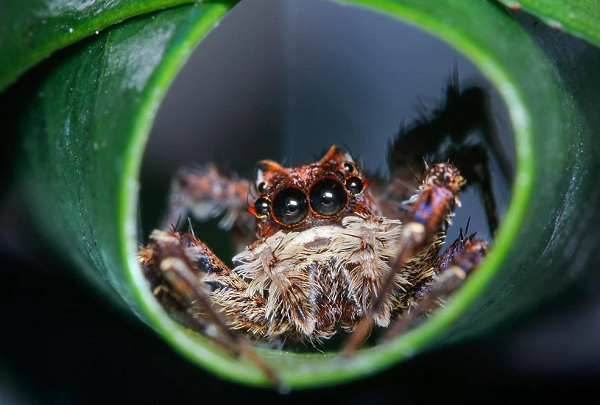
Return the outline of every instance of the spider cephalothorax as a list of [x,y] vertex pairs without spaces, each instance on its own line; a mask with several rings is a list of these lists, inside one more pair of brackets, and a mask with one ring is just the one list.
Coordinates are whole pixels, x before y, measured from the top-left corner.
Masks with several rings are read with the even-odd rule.
[[318,161],[313,163],[292,168],[285,168],[273,161],[267,160],[259,162],[257,166],[256,185],[258,197],[254,203],[249,206],[249,211],[257,217],[258,238],[268,237],[279,230],[289,230],[300,231],[328,224],[340,224],[344,218],[350,215],[372,215],[375,211],[374,202],[367,190],[368,180],[349,154],[334,146]]

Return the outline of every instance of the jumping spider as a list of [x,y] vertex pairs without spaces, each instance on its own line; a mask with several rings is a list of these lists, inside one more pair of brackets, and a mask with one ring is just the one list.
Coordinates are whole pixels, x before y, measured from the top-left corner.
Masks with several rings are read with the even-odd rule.
[[[486,150],[482,144],[466,146],[463,141],[473,126],[490,126],[481,117],[472,124],[461,108],[482,108],[484,92],[476,88],[461,92],[451,84],[445,109],[437,111],[434,119],[406,131],[391,148],[389,159],[393,181],[368,177],[352,157],[334,145],[315,163],[289,168],[269,160],[258,162],[255,182],[224,175],[211,165],[201,170],[183,170],[173,179],[169,213],[162,228],[152,232],[149,244],[140,249],[139,260],[156,297],[180,323],[205,334],[234,353],[244,352],[276,383],[277,377],[252,351],[236,330],[253,340],[300,339],[316,343],[331,338],[339,329],[352,334],[342,349],[349,356],[360,347],[373,326],[388,327],[386,337],[391,338],[434,308],[476,268],[488,252],[488,244],[465,231],[440,255],[448,224],[467,180],[450,161],[455,162],[480,189],[492,231],[497,223]],[[230,230],[239,246],[248,246],[232,259],[237,266],[230,270],[192,231],[180,232],[174,224],[188,213],[200,220],[224,214],[220,226]],[[443,163],[425,164],[423,179],[417,179],[411,168],[423,163],[422,158]],[[443,115],[450,112],[464,115],[462,128],[453,128],[454,120]],[[418,139],[423,124],[434,127],[426,139]]]

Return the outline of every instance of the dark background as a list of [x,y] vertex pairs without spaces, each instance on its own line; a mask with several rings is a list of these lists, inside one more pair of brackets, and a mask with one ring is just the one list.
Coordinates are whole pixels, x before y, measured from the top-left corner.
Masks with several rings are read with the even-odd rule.
[[[17,144],[14,115],[19,109],[20,90],[15,87],[0,97],[1,117],[6,125],[2,135],[0,207],[0,266],[2,277],[0,340],[0,404],[22,403],[71,404],[103,402],[148,402],[211,403],[215,401],[253,403],[282,400],[289,403],[338,402],[350,404],[434,402],[456,399],[483,402],[502,402],[517,397],[553,403],[576,399],[588,403],[598,403],[600,376],[600,295],[595,284],[575,284],[536,311],[475,340],[423,354],[369,379],[325,389],[293,393],[283,398],[269,391],[242,387],[219,380],[179,357],[144,324],[106,304],[39,238],[22,202],[14,190]],[[384,17],[329,3],[289,1],[276,6],[264,1],[242,3],[203,44],[173,86],[159,114],[144,163],[142,194],[144,228],[150,228],[162,208],[168,180],[178,165],[219,159],[247,176],[258,158],[289,159],[292,164],[303,163],[335,141],[361,155],[370,169],[386,170],[381,164],[387,144],[402,122],[418,118],[421,103],[430,111],[443,101],[442,92],[454,67],[458,66],[464,84],[487,86],[474,67],[442,43]],[[465,198],[464,216],[456,218],[458,223],[473,215],[473,226],[489,239],[475,194]],[[509,139],[503,111],[497,101],[494,106],[500,130]],[[581,41],[565,36],[573,47],[597,56],[598,52]],[[506,186],[495,181],[500,200],[507,204]],[[29,79],[43,71],[44,66],[27,75]],[[524,21],[534,27],[535,20]]]

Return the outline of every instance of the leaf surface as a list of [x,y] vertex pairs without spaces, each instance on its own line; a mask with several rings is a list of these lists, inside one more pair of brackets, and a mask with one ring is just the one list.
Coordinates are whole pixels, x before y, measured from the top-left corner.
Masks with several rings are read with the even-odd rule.
[[518,1],[508,0],[498,0],[509,8],[517,10],[521,9],[536,16],[553,28],[566,31],[573,35],[580,37],[600,47],[600,2],[593,0],[570,0],[566,1],[546,0],[522,0]]
[[189,3],[194,0],[108,0],[104,1],[84,0],[29,0],[25,1],[0,1],[0,52],[2,63],[0,63],[0,92],[14,81],[23,73],[56,51],[91,35],[99,34],[103,30],[111,25],[135,16],[180,4]]

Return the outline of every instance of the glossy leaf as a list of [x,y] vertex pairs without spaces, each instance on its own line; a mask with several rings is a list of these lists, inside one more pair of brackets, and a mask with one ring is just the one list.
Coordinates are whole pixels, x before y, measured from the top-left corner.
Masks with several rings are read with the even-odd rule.
[[[68,255],[99,289],[110,285],[124,303],[186,358],[222,376],[245,384],[266,385],[265,377],[248,361],[230,358],[212,343],[172,321],[153,298],[136,262],[138,182],[141,157],[156,110],[168,86],[197,43],[226,12],[228,4],[216,3],[180,7],[129,20],[99,34],[83,45],[62,55],[37,92],[25,127],[23,184],[39,223],[61,251]],[[354,0],[347,3],[384,13],[415,25],[448,42],[473,61],[497,88],[506,104],[514,130],[517,152],[517,166],[512,200],[487,261],[443,309],[415,329],[388,344],[362,350],[351,361],[330,353],[299,354],[286,351],[261,349],[260,353],[291,387],[310,387],[338,383],[370,374],[431,347],[476,334],[532,306],[560,289],[570,276],[564,252],[565,221],[582,215],[577,210],[584,182],[572,156],[590,158],[590,150],[585,148],[589,132],[575,102],[566,95],[558,76],[535,44],[507,14],[493,3],[477,0]]]
[[498,0],[509,8],[517,10],[521,9],[538,17],[552,28],[560,30],[564,30],[574,35],[582,38],[600,47],[600,2],[593,0],[570,0],[566,1],[546,0]]
[[95,1],[49,0],[29,0],[25,2],[17,1],[0,1],[0,52],[2,63],[0,63],[0,92],[30,68],[57,50],[74,43],[88,36],[98,34],[107,27],[131,17],[180,4],[192,2],[194,0],[147,0],[143,1],[129,0]]

